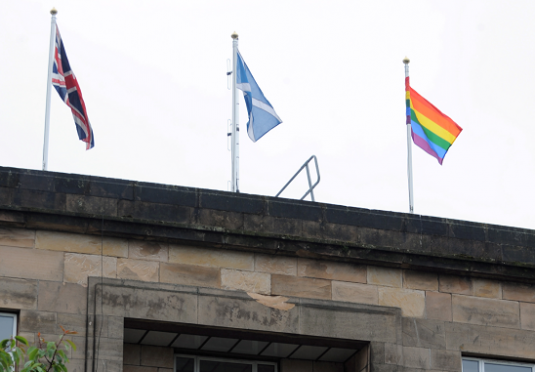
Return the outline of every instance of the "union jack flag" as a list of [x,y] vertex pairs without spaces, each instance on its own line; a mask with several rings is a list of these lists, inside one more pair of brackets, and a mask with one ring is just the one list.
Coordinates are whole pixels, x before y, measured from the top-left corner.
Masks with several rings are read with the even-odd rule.
[[71,109],[76,126],[77,132],[80,140],[86,143],[86,151],[94,147],[94,140],[93,131],[89,121],[84,100],[83,101],[82,93],[77,80],[70,66],[65,49],[64,45],[61,38],[58,27],[56,25],[56,33],[54,59],[52,77],[52,83],[55,88],[62,99]]

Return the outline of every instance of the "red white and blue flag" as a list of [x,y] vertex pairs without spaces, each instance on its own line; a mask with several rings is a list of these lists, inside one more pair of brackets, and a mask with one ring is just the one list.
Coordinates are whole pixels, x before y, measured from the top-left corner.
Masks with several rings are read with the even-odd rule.
[[71,109],[75,122],[78,135],[80,140],[86,143],[86,151],[94,147],[94,140],[93,131],[90,124],[87,113],[81,90],[77,80],[70,66],[59,31],[56,25],[56,34],[54,56],[52,76],[52,83],[55,88],[62,99]]

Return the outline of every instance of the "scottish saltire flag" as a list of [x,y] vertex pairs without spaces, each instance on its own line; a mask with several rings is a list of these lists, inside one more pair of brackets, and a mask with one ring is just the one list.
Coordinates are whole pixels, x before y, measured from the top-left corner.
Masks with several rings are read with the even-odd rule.
[[276,126],[282,122],[256,82],[249,69],[245,63],[239,51],[237,52],[237,69],[236,82],[237,88],[243,91],[244,97],[248,111],[249,119],[247,126],[247,132],[252,141],[255,142]]
[[76,78],[70,66],[59,31],[56,25],[56,34],[53,69],[52,76],[52,83],[55,88],[62,99],[71,109],[74,119],[78,136],[80,140],[86,142],[86,151],[94,147],[94,140],[93,131],[90,124],[81,91]]
[[413,142],[429,154],[437,159],[441,165],[446,154],[449,148],[457,138],[463,129],[450,118],[410,87],[409,77],[406,77],[406,124],[411,124]]

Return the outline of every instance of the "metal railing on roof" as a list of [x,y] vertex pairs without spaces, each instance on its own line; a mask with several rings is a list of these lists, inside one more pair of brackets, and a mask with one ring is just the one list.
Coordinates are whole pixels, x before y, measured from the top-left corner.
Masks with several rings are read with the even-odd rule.
[[[306,196],[311,195],[311,201],[315,201],[314,193],[313,191],[315,187],[319,184],[320,180],[320,175],[318,163],[316,156],[312,155],[299,169],[295,174],[277,194],[275,197],[278,197],[286,188],[299,174],[302,170],[306,168],[306,172],[308,181],[309,188],[307,192],[299,200],[303,200]],[[313,184],[312,184],[310,175],[309,164],[314,159],[317,176],[317,181]]]

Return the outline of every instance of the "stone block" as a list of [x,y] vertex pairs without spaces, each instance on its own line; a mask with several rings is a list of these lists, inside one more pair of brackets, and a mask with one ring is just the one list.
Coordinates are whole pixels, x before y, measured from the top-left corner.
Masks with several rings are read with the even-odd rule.
[[370,364],[371,366],[379,364],[384,364],[386,360],[385,353],[385,343],[379,342],[371,342],[369,343],[370,351]]
[[[36,342],[36,338],[37,334],[32,332],[23,332],[19,331],[18,334],[18,336],[20,336],[26,339],[28,342],[30,346],[35,346]],[[23,344],[19,342],[17,342],[17,343],[20,348]]]
[[93,318],[95,323],[95,330],[94,334],[100,337],[112,338],[119,339],[123,340],[124,336],[124,317],[119,316],[103,315],[97,315]]
[[196,189],[169,185],[161,185],[138,182],[135,185],[134,196],[136,200],[152,203],[171,204],[185,206],[196,207],[197,205]]
[[425,292],[416,290],[398,288],[382,287],[378,287],[379,295],[379,305],[395,307],[401,308],[403,317],[423,317],[425,314]]
[[128,258],[128,240],[126,239],[107,237],[103,237],[103,255],[124,258]]
[[409,347],[403,347],[403,365],[407,367],[414,368],[429,369],[431,364],[431,359],[430,350],[421,348]]
[[331,223],[324,223],[323,227],[324,227],[323,233],[325,239],[341,241],[345,241],[358,242],[360,238],[359,235],[359,231],[353,226],[343,225]]
[[[76,346],[76,350],[71,350],[71,357],[69,358],[76,359],[85,359],[86,354],[85,353],[85,337],[71,336],[68,337],[74,342]],[[59,321],[58,324],[60,324]],[[85,335],[85,330],[84,333]]]
[[445,322],[446,341],[447,349],[454,351],[461,351],[467,354],[477,354],[497,357],[533,359],[535,358],[535,332],[531,331],[507,328],[486,326],[470,324],[463,324],[452,322]]
[[306,201],[290,201],[280,198],[282,199],[272,199],[268,201],[269,205],[268,207],[269,215],[276,217],[294,219],[301,220],[318,221],[322,221],[322,210],[319,204]]
[[366,284],[332,281],[332,299],[336,301],[342,301],[359,303],[377,305],[379,304],[379,300],[378,287],[373,285]]
[[83,359],[71,359],[66,365],[67,368],[69,372],[85,372],[85,363]]
[[328,337],[366,341],[374,341],[398,344],[402,342],[401,325],[401,313],[399,309],[380,307],[376,306],[346,303],[335,303],[326,301],[300,299],[300,305],[295,307],[300,311],[299,320],[300,334],[321,337]]
[[[299,220],[287,218],[276,218],[264,215],[260,215],[244,214],[244,231],[249,232],[262,231],[263,234],[274,234],[277,236],[285,235],[292,236],[299,236],[303,237],[303,220]],[[318,230],[320,230],[318,223]]]
[[173,348],[161,347],[147,346],[143,345],[141,348],[141,365],[146,366],[150,366],[168,368],[174,368],[174,352]]
[[[98,358],[96,361],[96,365],[93,370],[93,360],[91,356],[91,351],[89,351],[88,355],[89,355],[88,359],[86,361],[87,365],[87,369],[83,369],[77,372],[87,372],[91,371],[98,372],[109,372],[107,371],[107,367],[106,365],[108,361],[104,359]],[[123,366],[121,362],[120,365],[121,369],[120,370],[110,371],[111,372],[122,372],[122,368]],[[89,340],[89,345],[93,345],[91,340]],[[96,356],[98,357],[98,352]],[[71,372],[70,370],[69,368],[69,372]]]
[[440,274],[439,277],[439,291],[442,292],[460,294],[469,295],[469,296],[473,295],[473,288],[472,281],[467,277],[456,276],[450,275],[444,275]]
[[503,282],[503,299],[523,302],[528,302],[535,303],[535,285],[531,284],[523,284],[519,283]]
[[[113,360],[111,361],[109,360],[105,360],[105,372],[123,372],[123,364],[121,361],[117,361]],[[101,369],[97,370],[100,371],[100,370]]]
[[501,284],[497,281],[485,279],[477,278],[472,278],[473,290],[473,295],[478,297],[491,298],[501,299],[502,295]]
[[204,292],[209,290],[203,289],[198,297],[198,319],[195,321],[203,325],[263,331],[291,333],[299,333],[298,322],[299,311],[297,306],[290,310],[281,310],[263,305],[247,297],[213,296],[205,295]]
[[102,241],[101,237],[97,236],[47,231],[38,230],[36,236],[35,247],[41,249],[66,252],[100,255],[102,252]]
[[57,324],[63,326],[65,329],[77,332],[79,336],[85,336],[86,332],[86,327],[87,317],[84,310],[84,314],[62,313],[57,313]]
[[255,265],[254,270],[258,272],[265,272],[275,274],[290,275],[297,276],[297,259],[291,257],[256,254],[255,257]]
[[425,290],[438,291],[438,277],[436,273],[424,272],[420,271],[408,270],[403,270],[403,288]]
[[0,245],[4,245],[14,247],[34,248],[35,239],[35,230],[24,229],[14,228],[8,228],[2,227],[0,230]]
[[37,307],[37,292],[38,284],[37,280],[0,277],[0,308],[9,309],[20,309],[35,310]]
[[80,314],[86,313],[87,307],[87,289],[77,284],[45,281],[40,281],[38,294],[39,298],[38,306],[38,310],[43,311]]
[[366,266],[354,264],[328,261],[322,260],[324,261],[302,258],[298,258],[298,275],[304,277],[310,277],[328,279],[351,282],[366,283]]
[[198,224],[205,226],[216,226],[220,229],[224,229],[228,231],[242,231],[244,222],[243,214],[227,211],[221,211],[210,209],[203,209],[205,208],[199,210],[198,215]]
[[66,194],[66,211],[70,212],[96,215],[117,216],[117,199],[99,197],[97,196],[88,196],[72,194]]
[[13,199],[14,189],[10,188],[2,187],[0,187],[0,205],[12,205],[13,203]]
[[431,368],[434,369],[444,371],[461,371],[462,369],[461,363],[462,359],[461,351],[453,351],[432,349],[431,352]]
[[123,364],[126,365],[140,365],[141,363],[141,345],[129,344],[125,343],[123,347]]
[[161,263],[160,266],[160,281],[164,283],[170,283],[205,287],[220,288],[221,286],[220,269],[213,267],[207,267],[181,264]]
[[144,289],[138,286],[134,286],[129,288],[119,287],[115,287],[102,285],[102,295],[98,292],[96,296],[97,303],[102,302],[102,313],[106,316],[110,315],[120,317],[146,319],[172,322],[193,323],[197,323],[197,296],[193,294],[168,290],[164,288],[160,288],[160,290]]
[[20,314],[19,323],[19,331],[24,332],[45,333],[56,334],[59,329],[57,326],[57,314],[55,313],[41,311],[27,310],[21,310]]
[[386,343],[384,347],[385,347],[385,360],[386,364],[404,365],[403,364],[403,349],[402,345],[387,343]]
[[243,271],[239,270],[221,269],[221,287],[225,289],[238,290],[269,295],[271,292],[271,278],[270,274],[257,272]]
[[88,277],[90,276],[115,278],[117,275],[117,258],[105,256],[70,253],[65,253],[64,260],[64,266],[65,274],[64,281],[72,283],[76,283],[85,287],[88,283]]
[[158,368],[156,367],[139,366],[129,365],[124,365],[123,368],[123,372],[158,372]]
[[520,303],[520,310],[521,328],[524,329],[531,330],[535,330],[535,304],[527,303]]
[[194,216],[194,208],[178,206],[179,205],[160,204],[149,202],[145,202],[137,201],[133,202],[127,201],[121,201],[118,205],[118,216],[149,221],[157,221],[157,223],[168,222],[175,224],[191,224]]
[[169,262],[182,264],[202,266],[227,268],[254,271],[254,253],[248,253],[224,250],[220,249],[210,249],[190,246],[170,245],[169,252]]
[[518,302],[498,300],[471,297],[467,296],[453,295],[452,300],[452,307],[453,321],[456,322],[495,326],[495,327],[520,328],[520,311]]
[[146,261],[130,259],[118,258],[117,261],[117,278],[128,279],[155,282],[159,282],[159,262]]
[[34,190],[26,190],[18,188],[12,190],[13,204],[19,207],[41,210],[50,210],[65,211],[65,194],[54,192],[49,192]]
[[[402,366],[387,364],[377,364],[373,365],[372,363],[370,371],[373,372],[435,372],[433,371],[426,371],[418,369],[406,369]],[[364,371],[367,372],[369,371]]]
[[46,251],[24,248],[0,246],[0,276],[31,279],[35,279],[59,281],[63,281],[63,253],[59,252]]
[[322,279],[305,278],[274,274],[271,277],[271,290],[273,295],[284,295],[289,296],[310,298],[331,299],[331,281]]
[[403,342],[403,346],[436,349],[446,349],[445,339],[444,321],[411,318],[402,318]]
[[100,337],[97,344],[99,348],[95,351],[98,353],[98,359],[113,360],[122,362],[123,354],[123,339],[113,339],[104,337]]
[[445,293],[426,291],[426,314],[428,319],[431,319],[447,321],[452,321],[452,311],[451,294]]
[[169,245],[166,243],[138,240],[130,240],[128,244],[129,244],[129,258],[132,259],[147,260],[151,261],[168,262],[169,250]]
[[372,266],[367,266],[367,280],[368,284],[373,284],[383,286],[402,288],[402,271],[399,269],[386,267]]
[[124,180],[106,178],[96,177],[89,177],[89,183],[87,189],[87,195],[98,196],[109,198],[122,199],[132,200],[134,195],[133,191],[133,187],[136,183],[136,182]]

